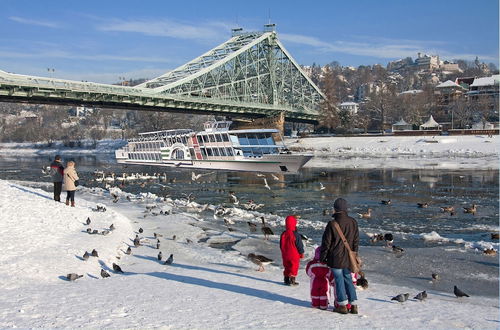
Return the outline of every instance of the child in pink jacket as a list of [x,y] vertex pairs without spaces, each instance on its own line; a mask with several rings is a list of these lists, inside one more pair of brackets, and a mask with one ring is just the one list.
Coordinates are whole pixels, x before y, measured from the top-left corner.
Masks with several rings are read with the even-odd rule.
[[319,308],[325,311],[328,307],[330,296],[330,285],[334,285],[333,281],[334,281],[333,273],[328,265],[319,261],[321,251],[321,247],[317,247],[315,251],[315,255],[313,260],[309,261],[306,267],[306,272],[310,279],[310,286],[311,304],[313,308]]

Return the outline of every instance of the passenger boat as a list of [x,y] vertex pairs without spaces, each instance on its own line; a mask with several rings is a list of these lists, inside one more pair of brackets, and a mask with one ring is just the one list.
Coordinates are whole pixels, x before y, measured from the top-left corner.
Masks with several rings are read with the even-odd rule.
[[312,155],[292,154],[286,147],[277,129],[242,129],[230,130],[231,121],[212,121],[204,124],[204,131],[196,132],[189,129],[179,129],[140,133],[138,138],[130,139],[126,146],[115,151],[117,163],[130,164],[177,167],[184,168],[211,169],[237,171],[282,172],[295,173],[312,158]]

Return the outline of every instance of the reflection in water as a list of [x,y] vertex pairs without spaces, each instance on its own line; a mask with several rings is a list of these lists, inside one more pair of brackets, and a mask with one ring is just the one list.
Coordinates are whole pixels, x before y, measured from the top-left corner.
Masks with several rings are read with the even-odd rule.
[[[154,180],[116,181],[112,185],[119,185],[123,190],[133,193],[149,191],[158,195],[179,198],[186,194],[193,193],[199,203],[225,204],[232,205],[228,194],[232,190],[242,203],[252,200],[266,205],[258,211],[280,215],[299,214],[304,219],[326,223],[330,218],[329,214],[324,215],[323,211],[332,209],[333,201],[340,196],[349,202],[351,216],[372,209],[372,218],[358,220],[361,231],[374,233],[397,232],[409,239],[417,235],[434,231],[443,236],[468,239],[472,241],[488,240],[490,230],[498,230],[498,188],[499,170],[474,171],[416,170],[394,169],[303,169],[302,173],[289,175],[278,174],[265,176],[271,190],[265,187],[263,177],[255,173],[218,171],[200,178],[199,182],[192,182],[191,171],[186,169],[118,165],[108,157],[85,156],[71,157],[76,163],[83,185],[104,187],[104,183],[94,181],[94,170],[101,170],[107,174],[115,173],[117,177],[134,173],[157,173]],[[53,156],[24,158],[0,158],[0,179],[50,182],[50,178],[42,175],[41,168],[50,164]],[[301,228],[304,233],[318,240],[321,236],[322,230],[311,228]],[[478,212],[475,216],[463,213],[462,207],[474,204],[478,205]],[[456,214],[452,216],[439,210],[443,206],[455,206]],[[421,239],[407,243],[421,246],[425,243]],[[416,203],[429,203],[429,208],[418,208]],[[391,205],[381,205],[381,200],[392,200]],[[368,238],[362,235],[364,244],[368,244]],[[196,170],[195,173],[209,173]]]

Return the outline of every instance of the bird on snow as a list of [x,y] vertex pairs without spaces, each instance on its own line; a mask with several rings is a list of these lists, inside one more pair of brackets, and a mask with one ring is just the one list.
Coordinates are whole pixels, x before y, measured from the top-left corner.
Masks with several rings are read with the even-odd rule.
[[274,234],[270,227],[266,226],[265,220],[264,217],[261,217],[262,225],[261,230],[264,235],[264,237],[267,241],[269,235],[274,235]]
[[167,265],[171,265],[173,262],[173,254],[171,254],[167,260],[166,260],[164,264]]
[[90,225],[91,221],[89,217],[88,217],[86,221],[86,225]]
[[162,259],[162,254],[161,250],[158,254],[157,258],[160,262]]
[[87,233],[91,234],[92,233],[92,229],[91,228],[87,228],[86,231]]
[[98,254],[98,253],[94,248],[91,253],[91,256],[94,257],[99,257]]
[[175,242],[176,238],[176,235],[173,235],[172,237],[172,241],[173,239]]
[[135,239],[134,237],[134,246],[137,247],[141,246],[141,242],[139,238],[140,237],[136,237]]
[[118,265],[114,263],[112,265],[114,271],[120,273],[124,273],[119,265]]
[[400,294],[392,298],[391,300],[395,300],[402,303],[403,302],[404,302],[408,299],[409,295],[409,293],[404,293],[406,294]]
[[427,297],[427,293],[424,289],[424,291],[417,294],[414,298],[415,299],[421,301],[425,300]]
[[86,250],[85,253],[83,254],[83,258],[86,262],[88,260],[90,256],[88,252]]
[[256,230],[257,225],[256,224],[249,221],[247,221],[247,223],[251,232],[255,232]]
[[104,230],[100,233],[105,236],[109,234],[111,232],[108,230]]
[[66,279],[70,281],[74,281],[79,278],[83,277],[83,275],[79,275],[75,273],[69,273],[68,275],[67,273]]
[[[392,233],[386,233],[383,238],[386,243],[386,247],[392,247],[393,245],[394,238]],[[404,252],[402,251],[397,251],[400,252]]]
[[92,234],[98,234],[98,230],[96,229],[95,228],[92,232]]
[[130,255],[132,251],[130,246],[129,246],[126,251],[125,253],[128,255]]
[[432,281],[438,281],[440,278],[438,274],[436,273],[432,273],[431,275]]
[[105,278],[110,277],[110,274],[103,269],[101,269],[101,273],[100,274],[102,278]]
[[392,251],[395,253],[403,253],[404,251],[405,250],[400,247],[393,245],[392,247]]
[[110,231],[111,229],[111,231],[116,229],[114,225],[115,224],[111,224],[109,228]]
[[143,233],[143,231],[142,227],[140,228],[139,228],[138,232],[141,233]]
[[455,285],[454,288],[454,293],[456,297],[468,297],[470,296],[461,290]]
[[159,249],[160,247],[160,242],[157,242],[156,247],[156,249]]
[[255,264],[259,266],[259,267],[258,271],[263,272],[264,270],[264,265],[267,265],[274,261],[262,255],[257,255],[253,253],[249,253],[251,254],[248,254],[248,258]]
[[227,226],[235,224],[235,222],[231,219],[227,218],[223,218],[224,222],[226,225]]

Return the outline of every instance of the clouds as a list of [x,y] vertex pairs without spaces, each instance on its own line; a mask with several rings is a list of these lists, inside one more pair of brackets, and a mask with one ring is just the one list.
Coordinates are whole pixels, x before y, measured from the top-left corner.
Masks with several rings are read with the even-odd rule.
[[58,23],[47,21],[39,20],[24,18],[16,16],[11,16],[10,15],[9,20],[19,23],[29,25],[39,26],[51,28],[60,28],[60,26]]
[[357,37],[362,41],[341,41],[339,40],[331,42],[324,41],[314,37],[295,34],[288,34],[284,33],[279,35],[280,39],[285,42],[291,44],[296,44],[309,46],[318,53],[333,54],[338,53],[342,53],[351,55],[373,57],[383,59],[396,59],[408,57],[415,58],[417,53],[438,54],[441,58],[452,59],[458,59],[473,60],[477,55],[481,59],[487,61],[494,61],[497,59],[493,56],[487,55],[460,53],[456,53],[445,50],[446,42],[436,41],[406,40],[401,40],[382,38],[377,38]]
[[96,26],[97,30],[104,31],[124,32],[144,34],[149,36],[166,37],[179,39],[198,40],[215,40],[223,38],[227,35],[230,28],[229,24],[222,22],[215,21],[202,23],[185,23],[170,19],[148,20],[136,20],[110,19]]

